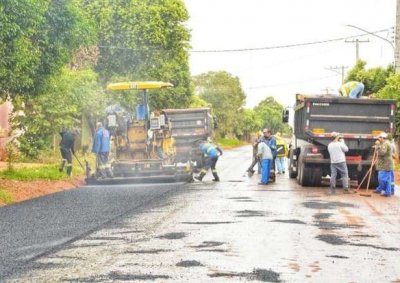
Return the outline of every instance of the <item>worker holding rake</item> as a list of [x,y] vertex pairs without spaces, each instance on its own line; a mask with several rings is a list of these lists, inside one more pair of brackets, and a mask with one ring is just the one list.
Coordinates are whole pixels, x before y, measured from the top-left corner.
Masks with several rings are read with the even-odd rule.
[[375,148],[377,153],[377,157],[376,170],[380,172],[378,172],[378,187],[373,191],[376,193],[383,193],[382,195],[389,198],[392,194],[392,185],[391,187],[392,180],[392,176],[391,172],[393,171],[394,166],[392,156],[392,152],[391,145],[387,138],[388,137],[386,133],[381,133],[378,137],[378,139],[375,144]]

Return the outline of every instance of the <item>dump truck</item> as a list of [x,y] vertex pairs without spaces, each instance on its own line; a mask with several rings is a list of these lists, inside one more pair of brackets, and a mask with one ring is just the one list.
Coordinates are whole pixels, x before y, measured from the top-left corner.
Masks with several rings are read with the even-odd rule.
[[[371,166],[374,149],[372,148],[378,135],[383,132],[393,134],[395,130],[395,122],[396,104],[395,100],[384,100],[363,98],[359,99],[351,99],[343,97],[332,97],[312,95],[308,96],[297,94],[294,109],[294,138],[290,146],[289,155],[289,178],[297,178],[298,183],[303,186],[320,186],[323,179],[330,177],[330,160],[327,146],[333,140],[332,133],[337,132],[343,135],[345,142],[349,149],[346,155],[346,162],[348,167],[349,177],[352,184],[361,182]],[[376,176],[372,175],[370,186],[376,185]],[[284,121],[287,122],[289,112],[287,109],[284,113]]]
[[171,124],[165,114],[161,114],[160,111],[150,112],[148,100],[148,90],[168,88],[173,84],[161,82],[123,82],[121,83],[112,83],[107,86],[107,90],[113,91],[136,90],[141,91],[141,100],[136,106],[136,113],[131,113],[119,105],[110,105],[106,110],[106,118],[104,122],[105,127],[109,130],[111,138],[110,147],[110,162],[113,178],[100,178],[97,160],[95,172],[91,172],[91,168],[87,164],[86,173],[86,180],[88,184],[98,183],[102,184],[107,183],[132,183],[190,181],[193,180],[193,172],[190,160],[175,160],[176,152],[175,142],[172,136],[170,125]]
[[162,112],[170,123],[171,133],[175,141],[176,151],[175,162],[187,162],[188,160],[191,162],[193,171],[196,173],[203,167],[203,162],[204,160],[202,154],[199,150],[198,143],[200,141],[206,141],[213,137],[212,136],[214,125],[210,108],[190,108],[186,109],[164,109]]

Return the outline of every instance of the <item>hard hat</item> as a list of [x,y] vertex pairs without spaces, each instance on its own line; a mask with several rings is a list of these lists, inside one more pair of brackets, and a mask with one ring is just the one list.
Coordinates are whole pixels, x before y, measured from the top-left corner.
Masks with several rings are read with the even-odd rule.
[[382,138],[386,139],[388,136],[385,132],[383,132],[379,134],[377,138]]

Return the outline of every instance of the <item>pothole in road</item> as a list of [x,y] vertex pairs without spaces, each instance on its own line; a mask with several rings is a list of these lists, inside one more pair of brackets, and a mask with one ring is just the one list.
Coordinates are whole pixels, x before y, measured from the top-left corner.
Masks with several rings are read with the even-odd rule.
[[254,200],[249,200],[251,199],[247,200],[236,200],[236,202],[257,202]]
[[288,220],[282,219],[277,219],[269,221],[272,222],[286,223],[291,224],[307,224],[304,222],[299,220],[293,219],[286,219]]
[[347,228],[352,229],[363,227],[363,225],[351,224],[339,224],[334,222],[324,221],[316,221],[315,227],[316,226],[321,229],[326,230],[345,229]]
[[207,248],[220,246],[224,244],[224,242],[212,241],[203,241],[202,244],[196,246],[192,246],[192,247],[197,248]]
[[243,273],[231,272],[219,272],[211,274],[208,274],[208,276],[213,278],[216,277],[241,277],[245,278],[249,280],[256,280],[264,282],[281,282],[280,278],[280,274],[270,269],[267,270],[263,269],[254,269],[253,272],[248,273],[242,272]]
[[382,247],[374,245],[368,244],[352,243],[348,241],[344,240],[340,237],[336,235],[328,234],[324,234],[326,235],[318,235],[316,238],[320,240],[329,244],[336,245],[346,245],[362,247],[369,247],[382,250],[392,251],[396,251],[400,250],[398,248],[390,247]]
[[156,254],[164,252],[169,252],[172,250],[162,249],[152,249],[148,250],[133,250],[127,251],[124,253],[135,254]]
[[186,260],[184,261],[180,261],[180,262],[176,264],[176,266],[183,267],[190,267],[205,266],[199,262],[195,260]]
[[315,214],[312,216],[316,219],[327,219],[329,218],[334,214],[330,213],[318,213],[316,214]]
[[350,203],[338,202],[329,202],[311,201],[301,203],[307,208],[314,209],[334,209],[338,207],[355,207],[355,205]]
[[248,197],[230,197],[227,199],[240,200],[249,200],[252,198]]
[[325,257],[336,258],[343,259],[347,259],[350,257],[338,255],[328,255]]
[[350,243],[344,240],[340,237],[336,235],[328,234],[324,234],[326,235],[318,235],[316,238],[322,241],[332,245],[345,245]]
[[165,239],[181,239],[185,237],[186,237],[186,233],[182,232],[172,232],[174,233],[169,233],[162,235],[156,238]]
[[266,216],[266,212],[255,210],[242,210],[240,211],[236,211],[237,215],[235,216],[240,217],[255,217]]
[[166,275],[146,274],[128,274],[117,272],[110,272],[108,275],[109,279],[114,280],[128,281],[141,280],[147,280],[166,279],[170,279],[171,277]]

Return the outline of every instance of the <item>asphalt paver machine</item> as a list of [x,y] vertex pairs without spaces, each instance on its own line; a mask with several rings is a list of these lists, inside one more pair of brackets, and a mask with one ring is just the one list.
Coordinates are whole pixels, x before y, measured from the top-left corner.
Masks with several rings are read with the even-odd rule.
[[149,81],[151,82],[132,82],[112,83],[107,86],[107,90],[112,91],[117,91],[136,90],[141,91],[141,102],[136,105],[136,113],[133,114],[121,107],[116,105],[110,106],[106,109],[107,117],[105,124],[110,133],[110,162],[113,178],[100,178],[97,167],[94,173],[88,167],[86,179],[88,184],[97,183],[103,184],[136,183],[154,183],[183,181],[185,182],[193,180],[192,173],[192,169],[190,161],[182,162],[175,159],[176,151],[174,139],[171,134],[171,127],[166,115],[159,112],[150,113],[148,99],[148,91],[165,88],[174,87],[171,83]]

